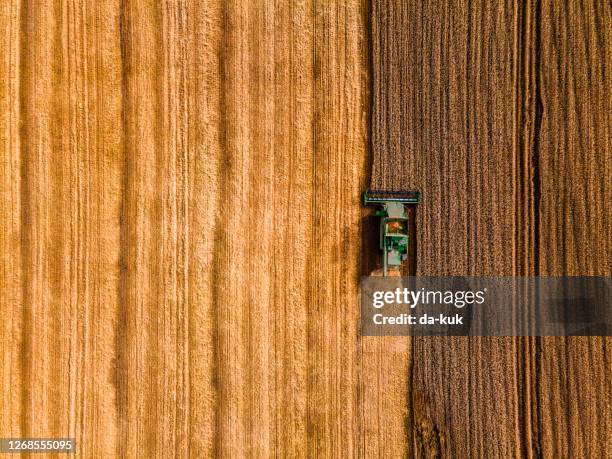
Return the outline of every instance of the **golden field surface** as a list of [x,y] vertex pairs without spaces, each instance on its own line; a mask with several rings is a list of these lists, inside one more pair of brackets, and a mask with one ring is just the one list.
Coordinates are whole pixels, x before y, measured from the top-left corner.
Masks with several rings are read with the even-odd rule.
[[604,457],[611,446],[610,338],[444,338],[360,337],[358,301],[359,281],[374,253],[360,198],[365,188],[420,188],[424,198],[417,212],[417,275],[611,275],[610,186],[610,5],[606,2],[532,0],[525,3],[418,1],[255,1],[7,0],[0,5],[0,357],[0,437],[75,437],[78,457],[519,457]]

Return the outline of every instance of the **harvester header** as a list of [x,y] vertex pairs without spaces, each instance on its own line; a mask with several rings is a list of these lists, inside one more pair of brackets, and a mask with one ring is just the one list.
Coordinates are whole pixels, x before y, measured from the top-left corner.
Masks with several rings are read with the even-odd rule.
[[363,196],[364,203],[365,205],[376,204],[382,204],[386,202],[397,202],[409,204],[418,204],[420,201],[420,191],[416,190],[409,190],[391,191],[370,189],[365,192]]

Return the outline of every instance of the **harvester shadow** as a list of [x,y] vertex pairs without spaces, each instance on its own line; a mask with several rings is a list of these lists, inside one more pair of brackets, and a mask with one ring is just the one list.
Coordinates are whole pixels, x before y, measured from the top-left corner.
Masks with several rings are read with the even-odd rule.
[[363,208],[361,220],[361,259],[360,276],[370,276],[374,271],[382,269],[379,239],[379,230],[380,218],[374,215],[374,210],[371,208]]

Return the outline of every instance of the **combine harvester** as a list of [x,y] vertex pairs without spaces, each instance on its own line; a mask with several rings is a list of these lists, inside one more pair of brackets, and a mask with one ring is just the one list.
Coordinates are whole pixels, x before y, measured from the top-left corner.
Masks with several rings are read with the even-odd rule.
[[407,206],[419,204],[420,200],[420,192],[416,190],[393,191],[377,190],[367,190],[363,196],[364,205],[377,205],[382,207],[375,212],[376,216],[381,217],[380,224],[380,248],[383,253],[383,276],[400,276],[402,263],[409,257],[409,229],[410,221]]

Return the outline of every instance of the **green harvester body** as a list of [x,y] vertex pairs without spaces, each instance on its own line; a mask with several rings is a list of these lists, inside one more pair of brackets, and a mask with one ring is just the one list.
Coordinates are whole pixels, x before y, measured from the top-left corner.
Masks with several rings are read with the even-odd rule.
[[409,241],[409,217],[406,205],[417,205],[420,201],[420,192],[416,190],[393,191],[379,190],[367,190],[363,196],[364,205],[377,205],[381,207],[374,214],[380,217],[380,248],[383,253],[383,275],[388,276],[390,270],[399,271],[404,260],[408,259]]

